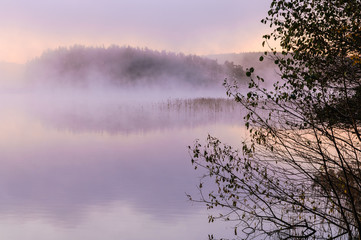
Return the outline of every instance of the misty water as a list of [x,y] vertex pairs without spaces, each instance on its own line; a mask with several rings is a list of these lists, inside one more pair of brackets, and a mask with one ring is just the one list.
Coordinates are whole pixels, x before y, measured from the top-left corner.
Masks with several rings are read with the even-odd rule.
[[238,146],[244,134],[241,109],[231,100],[226,99],[223,89],[217,92],[177,91],[151,90],[147,89],[139,91],[47,89],[37,90],[2,91],[0,104],[1,109],[0,162],[0,238],[16,240],[33,239],[95,239],[132,239],[136,240],[151,239],[184,239],[191,240],[208,239],[208,233],[223,236],[228,232],[232,232],[231,225],[220,223],[209,224],[205,206],[187,201],[186,193],[197,195],[200,173],[193,169],[187,147],[199,139],[204,142],[208,134],[219,137],[223,142]]

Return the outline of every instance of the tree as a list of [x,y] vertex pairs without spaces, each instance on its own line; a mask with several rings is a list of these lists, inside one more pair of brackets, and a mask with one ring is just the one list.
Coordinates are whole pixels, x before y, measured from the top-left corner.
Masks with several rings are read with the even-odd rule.
[[222,83],[221,78],[225,76],[231,79],[238,80],[243,77],[244,73],[242,66],[227,63],[225,64],[220,64],[213,60],[194,55],[177,54],[164,51],[160,52],[151,50],[146,48],[144,49],[128,47],[121,47],[114,45],[108,48],[100,47],[88,47],[76,45],[69,48],[59,48],[55,50],[49,50],[44,53],[38,58],[31,61],[27,64],[27,74],[40,83],[44,84],[43,80],[47,82],[71,84],[75,84],[82,87],[87,86],[95,81],[102,79],[103,83],[123,87],[135,86],[147,84],[150,85],[173,85],[173,81],[179,84],[190,86],[214,87]]
[[280,42],[281,50],[270,47],[271,51],[260,57],[261,62],[265,57],[273,58],[280,75],[280,80],[274,83],[271,89],[262,88],[263,78],[255,75],[255,69],[249,68],[246,75],[250,77],[249,92],[245,95],[241,94],[236,87],[226,82],[227,93],[246,109],[245,123],[251,139],[243,142],[241,151],[223,144],[216,138],[209,136],[204,146],[197,142],[191,147],[192,161],[196,169],[203,169],[204,174],[199,187],[202,198],[193,200],[206,203],[208,208],[223,207],[223,213],[216,216],[209,216],[209,220],[222,219],[235,222],[235,235],[251,238],[271,237],[282,239],[361,239],[361,233],[361,47],[361,0],[273,0],[268,15],[262,22],[269,25],[273,30],[271,34],[265,35],[263,44],[271,45],[269,39]]

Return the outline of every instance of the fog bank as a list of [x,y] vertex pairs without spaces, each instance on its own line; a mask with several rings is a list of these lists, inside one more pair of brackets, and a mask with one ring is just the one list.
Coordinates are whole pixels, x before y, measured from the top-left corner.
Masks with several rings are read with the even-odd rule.
[[152,88],[157,87],[165,89],[170,88],[177,88],[200,89],[204,88],[211,89],[220,88],[225,78],[235,81],[242,82],[245,75],[243,67],[229,62],[221,64],[214,60],[193,55],[178,54],[164,51],[160,52],[147,49],[113,46],[106,48],[95,48],[76,45],[70,48],[59,48],[55,50],[50,50],[44,53],[38,58],[27,63],[26,68],[27,81],[30,86],[46,86],[88,88],[94,86],[98,88],[104,87],[121,88]]

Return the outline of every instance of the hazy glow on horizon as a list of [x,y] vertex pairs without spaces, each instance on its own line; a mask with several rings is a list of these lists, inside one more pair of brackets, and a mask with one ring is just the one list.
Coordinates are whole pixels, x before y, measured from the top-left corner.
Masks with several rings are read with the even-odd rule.
[[266,16],[271,0],[259,0],[255,1],[243,0],[199,0],[195,1],[185,0],[101,0],[76,0],[36,0],[32,1],[22,0],[3,0],[0,8],[2,36],[0,40],[0,61],[15,62],[22,63],[40,55],[44,50],[77,44],[89,46],[129,45],[135,47],[147,47],[151,49],[181,52],[188,54],[210,54],[262,50],[260,37],[270,29],[266,26],[259,21]]

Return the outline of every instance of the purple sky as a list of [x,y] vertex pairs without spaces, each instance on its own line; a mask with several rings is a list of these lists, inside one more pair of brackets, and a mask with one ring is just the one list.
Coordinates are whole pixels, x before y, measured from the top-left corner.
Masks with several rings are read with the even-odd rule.
[[153,49],[198,54],[210,54],[261,50],[262,35],[270,31],[268,27],[260,23],[261,19],[266,16],[271,0],[115,0],[2,0],[0,4],[0,13],[1,17],[0,26],[1,31],[0,44],[0,61],[19,62],[24,62],[39,55],[46,49],[79,44],[90,46],[108,46],[112,44],[145,47]]

